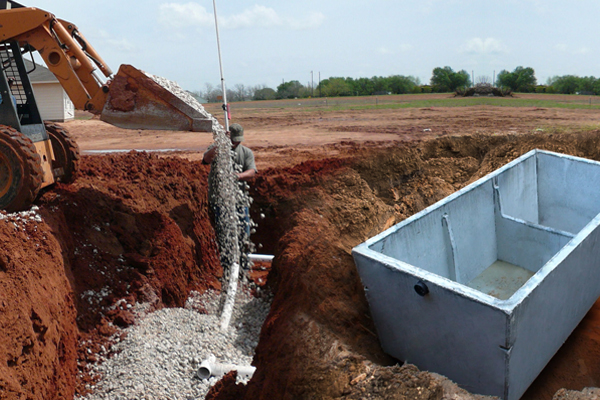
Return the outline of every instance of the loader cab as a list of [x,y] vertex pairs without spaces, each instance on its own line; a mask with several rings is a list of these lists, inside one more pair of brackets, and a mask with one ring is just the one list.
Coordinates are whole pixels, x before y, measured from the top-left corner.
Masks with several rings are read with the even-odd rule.
[[2,68],[2,74],[0,74],[0,93],[2,100],[0,107],[0,124],[9,126],[26,135],[35,143],[48,138],[34,95],[33,90],[28,74],[34,71],[36,63],[32,63],[33,69],[27,71],[24,61],[22,52],[32,53],[28,49],[20,47],[16,41],[0,43],[0,64]]
[[0,0],[0,9],[9,9],[20,8],[25,7],[25,6],[17,2],[10,0]]
[[[59,127],[44,123],[37,105],[29,75],[35,68],[35,62],[31,63],[32,67],[28,70],[24,61],[23,54],[30,54],[34,50],[27,45],[21,47],[16,40],[9,40],[0,43],[0,95],[2,99],[0,103],[0,208],[9,211],[17,211],[28,207],[35,198],[40,189],[55,183],[57,176],[64,176],[65,168],[57,164],[53,142],[58,142],[63,134]],[[49,129],[59,130],[55,135]]]

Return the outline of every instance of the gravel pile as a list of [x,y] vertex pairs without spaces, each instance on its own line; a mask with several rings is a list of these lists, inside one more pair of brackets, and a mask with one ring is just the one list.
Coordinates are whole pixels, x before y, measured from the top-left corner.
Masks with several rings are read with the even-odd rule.
[[178,97],[188,105],[195,109],[199,113],[201,117],[213,120],[213,126],[219,122],[209,113],[205,110],[201,103],[186,90],[182,88],[175,82],[168,79],[144,72],[145,74],[155,82],[172,93],[173,94]]
[[25,230],[24,226],[32,222],[37,228],[37,223],[42,222],[42,219],[39,213],[39,207],[34,205],[29,210],[21,211],[22,212],[7,213],[3,211],[0,211],[0,220],[3,220],[8,223],[11,222],[15,228],[21,228],[21,230]]
[[209,389],[221,378],[213,377],[208,380],[201,380],[196,375],[200,363],[211,355],[215,355],[217,363],[250,366],[261,328],[270,306],[270,300],[252,297],[244,286],[238,293],[232,318],[228,331],[224,333],[219,330],[220,304],[221,296],[214,292],[207,292],[201,296],[193,292],[184,308],[163,309],[146,315],[143,304],[133,309],[138,313],[137,324],[126,329],[127,335],[123,341],[117,340],[119,334],[115,335],[115,344],[104,355],[100,355],[101,361],[93,367],[93,373],[101,376],[100,381],[91,388],[92,393],[84,397],[76,396],[75,400],[168,400],[179,400],[204,399]]

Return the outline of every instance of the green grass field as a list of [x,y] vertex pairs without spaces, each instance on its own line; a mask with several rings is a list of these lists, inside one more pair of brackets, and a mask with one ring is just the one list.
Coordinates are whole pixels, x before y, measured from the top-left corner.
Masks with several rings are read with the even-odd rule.
[[[305,111],[332,111],[378,109],[414,108],[488,106],[511,107],[561,108],[566,109],[600,109],[600,96],[559,95],[539,94],[517,94],[513,97],[500,98],[496,97],[454,97],[450,94],[425,94],[409,95],[392,95],[351,97],[317,98],[278,100],[235,102],[230,104],[233,109],[244,110],[260,109],[264,112],[270,109],[286,109],[293,108]],[[221,104],[212,103],[204,105],[209,112],[218,112]]]

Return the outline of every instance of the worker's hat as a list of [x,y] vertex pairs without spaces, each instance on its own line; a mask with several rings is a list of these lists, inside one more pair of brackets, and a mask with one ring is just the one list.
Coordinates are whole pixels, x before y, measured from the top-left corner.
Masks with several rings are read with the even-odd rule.
[[230,138],[232,142],[242,142],[244,139],[244,130],[242,126],[240,124],[234,123],[229,126]]

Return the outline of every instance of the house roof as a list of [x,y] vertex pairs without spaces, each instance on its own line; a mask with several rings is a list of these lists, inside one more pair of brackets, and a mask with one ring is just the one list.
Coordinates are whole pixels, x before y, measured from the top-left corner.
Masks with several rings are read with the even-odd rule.
[[58,82],[58,80],[54,74],[50,70],[45,67],[41,65],[28,60],[24,59],[25,65],[27,71],[33,71],[29,73],[29,78],[32,83],[45,83]]

